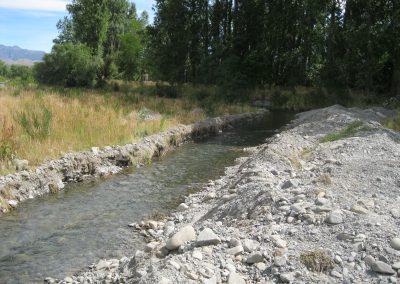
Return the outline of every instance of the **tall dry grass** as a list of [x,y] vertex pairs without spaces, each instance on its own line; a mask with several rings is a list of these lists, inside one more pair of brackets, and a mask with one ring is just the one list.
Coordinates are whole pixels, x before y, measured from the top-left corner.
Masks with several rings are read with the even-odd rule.
[[[162,98],[152,95],[141,95],[132,93],[110,92],[74,89],[70,90],[60,90],[49,88],[37,88],[21,89],[9,87],[0,90],[0,172],[5,173],[12,168],[10,162],[12,158],[25,159],[29,161],[31,166],[37,165],[48,159],[56,158],[66,152],[84,150],[94,146],[121,145],[137,140],[145,136],[159,132],[180,124],[188,124],[206,118],[206,111],[199,111],[199,105],[191,100]],[[234,113],[250,110],[246,106],[220,105],[213,109],[220,113]],[[145,118],[153,113],[160,113],[151,120]]]

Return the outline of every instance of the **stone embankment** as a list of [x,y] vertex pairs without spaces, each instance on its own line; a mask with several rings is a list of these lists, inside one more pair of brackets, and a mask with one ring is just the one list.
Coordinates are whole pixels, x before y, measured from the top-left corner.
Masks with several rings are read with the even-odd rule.
[[[45,282],[78,283],[251,283],[398,283],[400,273],[400,135],[383,127],[380,122],[392,113],[381,109],[368,110],[350,109],[334,106],[329,108],[302,113],[287,129],[271,138],[264,144],[248,150],[249,156],[239,159],[237,165],[226,169],[226,174],[218,180],[209,182],[203,191],[189,196],[173,215],[164,220],[150,220],[132,226],[148,240],[145,251],[137,251],[122,259],[101,260],[87,271],[60,281],[48,278]],[[357,122],[358,128],[352,132],[340,131]],[[326,139],[326,134],[338,133],[334,139]]]
[[251,113],[232,115],[209,119],[190,125],[182,125],[161,133],[149,136],[136,143],[129,144],[122,146],[118,146],[99,148],[95,147],[88,151],[70,153],[57,160],[53,160],[45,163],[34,170],[30,171],[24,170],[17,173],[4,176],[0,176],[0,215],[11,210],[22,202],[45,194],[52,193],[62,190],[67,183],[78,182],[85,180],[106,176],[120,172],[125,167],[139,165],[148,161],[155,157],[160,156],[186,141],[195,138],[214,135],[225,128],[253,122],[263,117],[266,112]]

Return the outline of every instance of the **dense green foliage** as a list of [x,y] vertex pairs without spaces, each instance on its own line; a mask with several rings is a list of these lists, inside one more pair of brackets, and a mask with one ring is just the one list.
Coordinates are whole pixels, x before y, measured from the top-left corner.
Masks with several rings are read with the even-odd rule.
[[28,82],[32,80],[32,68],[22,65],[8,65],[6,64],[2,61],[0,61],[0,81],[2,77],[3,78],[8,79],[19,80],[23,82]]
[[[73,0],[67,7],[69,15],[57,24],[60,32],[52,52],[36,70],[41,82],[75,85],[86,85],[100,84],[111,78],[131,80],[141,80],[149,73],[152,81],[168,81],[171,85],[159,84],[160,92],[173,97],[176,93],[176,84],[189,83],[219,86],[219,97],[235,100],[248,98],[249,90],[269,89],[274,105],[283,105],[287,108],[301,109],[334,103],[345,103],[351,90],[359,91],[369,98],[374,94],[400,96],[400,5],[398,0],[299,0],[293,1],[263,0],[156,0],[154,7],[155,14],[154,23],[149,26],[147,14],[137,15],[135,5],[126,0]],[[313,93],[296,92],[296,86],[312,87]],[[84,62],[91,62],[86,68],[76,61],[79,57]],[[279,93],[273,90],[280,89],[284,91]]]
[[236,91],[241,88],[273,86],[331,86],[364,90],[370,92],[399,95],[400,91],[400,3],[396,0],[313,0],[291,1],[265,0],[157,0],[155,7],[156,14],[153,26],[149,28],[150,41],[149,52],[154,63],[152,71],[157,78],[174,82],[186,82],[216,84],[225,86]]
[[50,54],[46,54],[43,62],[37,63],[34,68],[37,81],[41,83],[68,86],[95,86],[99,69],[103,61],[97,56],[92,54],[90,48],[83,44],[78,44],[66,43],[64,44],[55,44],[52,51]]
[[51,84],[56,84],[68,86],[91,86],[104,83],[107,79],[116,78],[135,79],[140,78],[144,70],[142,62],[144,57],[144,32],[148,17],[145,11],[139,18],[137,15],[135,5],[126,0],[74,0],[66,6],[69,15],[56,24],[60,32],[50,55],[46,56],[44,62],[38,65],[36,69],[36,75],[40,82]]

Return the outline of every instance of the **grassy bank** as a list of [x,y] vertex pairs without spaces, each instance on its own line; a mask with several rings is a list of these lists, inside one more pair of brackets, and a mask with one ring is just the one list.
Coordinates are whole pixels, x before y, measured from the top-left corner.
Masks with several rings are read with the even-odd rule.
[[173,98],[160,96],[154,86],[134,85],[117,87],[115,85],[101,90],[73,89],[64,89],[32,86],[23,88],[10,86],[6,88],[0,89],[0,174],[13,171],[11,160],[15,157],[28,160],[31,166],[35,166],[48,159],[56,158],[66,152],[84,150],[94,146],[121,145],[137,140],[145,136],[162,131],[179,124],[188,124],[211,116],[252,111],[249,106],[234,104],[228,104],[216,101],[209,103],[201,102],[192,96],[190,88],[186,89],[187,96]]

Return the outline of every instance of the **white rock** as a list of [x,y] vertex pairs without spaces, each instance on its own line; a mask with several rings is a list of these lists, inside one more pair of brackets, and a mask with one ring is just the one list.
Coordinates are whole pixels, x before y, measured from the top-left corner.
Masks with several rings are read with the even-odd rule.
[[392,268],[396,270],[400,270],[400,260],[399,262],[395,262],[392,266]]
[[14,200],[8,200],[8,204],[12,207],[16,207],[18,205],[18,201]]
[[328,216],[326,220],[327,223],[335,225],[335,224],[339,224],[343,222],[343,218],[341,210],[333,210]]
[[235,272],[231,273],[230,272],[227,283],[230,284],[246,284],[246,282],[243,278],[242,276]]
[[359,205],[356,204],[351,207],[351,211],[356,213],[359,214],[367,214],[368,212],[369,211],[365,208]]
[[187,204],[183,203],[181,203],[177,208],[178,211],[185,211],[189,209],[189,206]]
[[395,238],[392,239],[390,243],[392,248],[396,250],[400,250],[400,238],[395,237]]
[[395,272],[391,267],[391,266],[382,261],[375,261],[373,264],[372,262],[371,269],[374,271],[381,274],[386,274],[390,275],[395,274]]
[[284,240],[280,239],[276,239],[274,242],[275,245],[280,248],[285,248],[287,246],[287,242]]
[[261,271],[264,271],[266,268],[267,267],[265,263],[263,262],[258,262],[260,263],[256,263],[255,265],[257,268],[258,269]]
[[196,259],[201,260],[203,259],[203,256],[201,252],[197,250],[194,250],[192,254],[192,257]]
[[23,160],[15,159],[14,158],[13,163],[17,171],[21,171],[28,170],[28,168],[29,162],[27,160]]
[[195,240],[196,238],[196,233],[194,229],[191,225],[188,225],[182,228],[169,239],[166,244],[166,248],[169,250],[173,250],[177,249],[183,244],[186,242]]
[[159,244],[158,242],[151,242],[147,244],[146,243],[145,250],[146,252],[150,252],[156,249]]
[[390,212],[394,219],[395,218],[400,218],[400,209],[394,208],[393,207],[390,211]]
[[243,252],[244,251],[243,246],[239,245],[239,246],[234,247],[227,250],[228,254],[234,255],[235,256]]
[[105,260],[101,260],[96,264],[95,269],[98,270],[103,270],[108,268],[110,264],[109,263],[109,262]]
[[180,270],[181,266],[180,264],[172,260],[171,260],[167,263],[170,265],[176,269],[176,270]]
[[243,247],[244,251],[248,252],[252,252],[258,249],[260,245],[258,241],[250,239],[245,239],[243,242]]
[[198,246],[206,246],[219,244],[221,241],[219,237],[214,233],[212,229],[208,228],[206,228],[200,232],[197,239],[196,244]]

